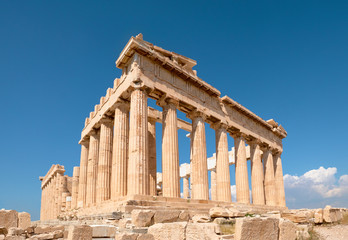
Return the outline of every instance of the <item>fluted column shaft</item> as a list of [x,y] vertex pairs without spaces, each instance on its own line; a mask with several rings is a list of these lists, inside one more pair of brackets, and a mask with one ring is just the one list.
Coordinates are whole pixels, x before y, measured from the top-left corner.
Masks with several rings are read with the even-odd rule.
[[283,174],[281,158],[281,153],[277,153],[273,156],[274,158],[274,164],[275,170],[274,168],[275,174],[275,183],[276,193],[277,205],[279,206],[286,207],[285,195],[283,178]]
[[229,161],[228,144],[226,127],[220,126],[215,130],[216,138],[216,168],[217,196],[217,200],[220,201],[231,202],[231,189],[230,178]]
[[192,194],[194,199],[199,199],[208,200],[209,198],[208,172],[207,167],[206,139],[205,132],[205,126],[204,122],[203,115],[196,113],[192,118],[192,130],[191,135],[192,141],[192,157],[191,168],[193,181],[192,184]]
[[266,149],[263,153],[264,170],[264,174],[265,180],[264,178],[265,197],[266,205],[275,206],[277,205],[276,194],[275,183],[274,170],[273,157],[272,153],[270,149]]
[[90,135],[90,141],[88,157],[87,174],[86,205],[90,206],[96,202],[96,188],[97,174],[98,158],[99,140],[99,136],[97,132],[96,131],[92,131]]
[[98,166],[98,170],[96,190],[96,202],[99,203],[110,199],[110,177],[112,157],[112,151],[113,129],[113,124],[112,119],[107,118],[103,118],[101,121],[100,134],[99,149]]
[[129,143],[129,158],[127,190],[127,194],[130,195],[134,194],[147,195],[149,194],[148,178],[148,151],[147,144],[148,124],[147,95],[145,91],[141,89],[134,89],[131,94],[130,113],[130,120]]
[[235,153],[235,168],[236,196],[237,202],[242,203],[250,203],[249,187],[248,176],[247,164],[246,153],[245,138],[241,135],[236,135],[235,137],[234,135]]
[[111,177],[111,199],[115,201],[118,197],[127,195],[127,172],[128,150],[129,122],[129,104],[125,102],[118,102],[115,109],[114,122],[114,129],[112,166]]
[[261,152],[259,144],[253,141],[250,145],[250,150],[251,170],[251,174],[252,196],[252,203],[254,204],[265,205],[264,184],[264,173],[261,155]]
[[216,201],[218,200],[217,193],[217,174],[216,169],[213,169],[210,171],[211,175],[211,199],[212,201]]
[[184,199],[188,199],[190,195],[189,190],[189,177],[187,176],[185,177],[183,177],[183,197]]
[[149,168],[149,194],[153,196],[157,195],[157,178],[156,153],[156,123],[155,119],[149,119],[148,124],[148,148]]
[[74,167],[73,170],[72,188],[72,192],[71,207],[73,209],[77,207],[78,190],[79,186],[79,181],[80,167]]
[[178,139],[177,124],[177,117],[176,104],[173,99],[169,99],[163,107],[163,120],[162,127],[163,125],[162,136],[162,159],[163,187],[162,189],[164,197],[180,197],[180,187],[179,164]]
[[87,175],[88,155],[89,143],[88,141],[85,141],[81,142],[81,148],[80,165],[79,182],[78,197],[77,206],[80,207],[84,207],[86,204],[86,200],[87,180]]
[[45,203],[45,193],[44,195],[45,191],[45,187],[43,187],[41,193],[41,201],[40,216],[40,220],[44,220]]

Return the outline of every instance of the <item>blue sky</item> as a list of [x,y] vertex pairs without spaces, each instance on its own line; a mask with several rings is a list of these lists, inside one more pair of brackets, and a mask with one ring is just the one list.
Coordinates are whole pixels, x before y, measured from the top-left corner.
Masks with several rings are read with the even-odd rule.
[[[164,1],[76,1],[13,1],[0,1],[0,98],[2,105],[0,121],[2,128],[0,136],[0,208],[31,212],[33,219],[38,219],[40,204],[40,182],[38,177],[45,175],[52,164],[58,163],[65,166],[67,174],[71,176],[73,166],[79,165],[80,149],[78,142],[85,118],[113,83],[113,79],[120,76],[120,70],[115,67],[115,61],[130,37],[143,32],[144,39],[164,48],[197,60],[198,65],[194,68],[202,79],[265,119],[273,118],[284,126],[289,135],[284,141],[283,166],[289,207],[319,207],[330,202],[348,208],[348,156],[347,145],[348,93],[348,3],[344,1],[213,1],[176,1],[168,3]],[[180,163],[188,161],[189,146],[184,131],[179,131]],[[207,126],[207,152],[210,157],[215,151],[215,138],[213,130]],[[310,201],[301,201],[308,198],[298,186],[307,186],[315,191]],[[161,143],[157,142],[159,171]],[[158,140],[161,135],[161,125],[158,125]],[[233,140],[229,137],[229,145],[233,147]]]

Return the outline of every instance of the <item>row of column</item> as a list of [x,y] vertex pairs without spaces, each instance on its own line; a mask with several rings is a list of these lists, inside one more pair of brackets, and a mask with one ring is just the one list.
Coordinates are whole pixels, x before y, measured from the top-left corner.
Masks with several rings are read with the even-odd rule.
[[[147,112],[147,94],[143,89],[137,88],[131,92],[130,106],[125,102],[120,102],[116,105],[114,119],[104,118],[101,122],[100,130],[94,130],[89,135],[89,142],[81,142],[81,155],[78,198],[77,204],[79,207],[92,205],[110,199],[116,200],[120,196],[137,194],[144,195],[156,195],[156,135],[155,120],[148,119]],[[264,166],[263,170],[259,144],[254,143],[252,147],[252,187],[253,203],[258,204],[276,205],[285,206],[285,200],[280,155],[273,155],[270,150],[264,151],[263,158]],[[180,197],[179,155],[178,146],[177,119],[177,110],[178,102],[172,99],[166,99],[157,102],[163,108],[162,139],[162,172],[163,180],[162,191],[164,197]],[[191,198],[209,200],[209,191],[204,117],[202,113],[195,111],[187,116],[192,120],[191,145],[191,181],[192,187]],[[216,186],[214,196],[218,201],[231,201],[230,179],[228,153],[227,126],[223,124],[213,124],[216,132]],[[250,203],[245,141],[243,134],[233,136],[235,140],[236,158],[235,170],[237,195],[237,202]],[[188,186],[188,182],[184,180],[184,186]],[[184,196],[189,195],[184,189]]]
[[41,204],[40,219],[42,220],[51,219],[55,219],[61,212],[63,206],[66,206],[62,203],[64,202],[63,193],[67,192],[67,187],[66,178],[61,171],[56,171],[58,172],[53,173],[47,183],[42,187]]

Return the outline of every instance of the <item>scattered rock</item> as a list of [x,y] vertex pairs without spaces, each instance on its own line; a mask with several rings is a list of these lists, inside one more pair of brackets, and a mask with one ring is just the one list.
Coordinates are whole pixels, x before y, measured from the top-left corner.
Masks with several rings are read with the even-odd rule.
[[309,233],[310,228],[309,227],[307,224],[299,224],[295,227],[297,227],[296,236],[297,238],[295,239],[306,240],[311,238],[311,237]]
[[340,221],[342,218],[343,217],[340,209],[336,208],[332,208],[332,207],[328,205],[323,210],[323,221],[327,223],[331,223]]
[[137,239],[138,240],[155,240],[154,236],[151,234],[141,234],[143,235],[139,235]]
[[219,238],[215,232],[216,224],[214,223],[188,223],[186,229],[186,240],[218,240]]
[[14,227],[12,227],[8,229],[8,234],[6,235],[11,236],[18,236],[24,233],[24,230],[20,228]]
[[181,211],[181,213],[179,215],[178,221],[189,221],[190,217],[190,215],[188,211],[184,210],[185,211]]
[[7,229],[11,227],[18,227],[18,215],[17,211],[13,210],[0,210],[0,226],[7,228]]
[[192,217],[192,221],[195,223],[208,223],[210,221],[210,217],[209,215],[201,214],[196,214],[198,215],[195,215]]
[[226,208],[218,207],[214,207],[210,209],[209,212],[210,217],[214,218],[221,217],[226,217],[226,218],[230,216],[229,212]]
[[314,212],[314,222],[317,224],[323,223],[323,209],[316,209]]
[[133,233],[120,233],[116,235],[115,240],[137,240],[137,238],[139,234]]
[[295,223],[309,223],[310,221],[314,216],[314,211],[312,210],[304,209],[300,209],[298,210],[292,210],[284,212],[281,215],[281,217],[289,220]]
[[185,231],[187,224],[186,222],[176,222],[172,223],[161,223],[155,224],[149,227],[148,231],[148,235],[149,234],[153,235],[154,239],[157,240],[164,240],[162,239],[171,240],[181,240],[185,239]]
[[279,240],[295,240],[296,238],[296,229],[297,231],[296,225],[292,222],[286,219],[280,219],[279,222]]
[[131,212],[132,223],[137,227],[147,227],[153,224],[153,217],[155,213],[155,211],[151,210],[140,210],[136,209]]
[[244,218],[238,218],[236,219],[235,234],[235,239],[238,240],[252,240],[256,239],[261,240],[277,240],[278,238],[278,231],[279,219],[273,218],[254,218],[246,217]]
[[115,226],[105,225],[98,225],[96,226],[91,226],[92,228],[92,234],[93,238],[100,238],[115,237],[116,233],[116,229]]
[[68,238],[66,239],[71,240],[81,239],[86,240],[92,240],[92,227],[88,226],[89,225],[85,225],[75,226],[73,225],[69,227]]
[[31,215],[29,213],[25,212],[21,212],[19,213],[18,214],[18,226],[19,228],[26,229],[31,226]]
[[181,212],[180,210],[157,210],[154,215],[154,223],[161,223],[176,222],[178,219]]

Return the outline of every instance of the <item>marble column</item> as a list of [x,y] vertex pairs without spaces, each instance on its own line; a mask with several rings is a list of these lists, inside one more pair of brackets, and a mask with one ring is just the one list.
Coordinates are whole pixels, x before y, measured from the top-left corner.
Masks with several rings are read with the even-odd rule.
[[218,124],[215,129],[216,139],[216,175],[217,191],[216,196],[218,201],[231,202],[231,192],[230,175],[228,146],[227,133],[227,126],[222,124]]
[[149,195],[149,188],[148,183],[149,179],[148,174],[148,148],[147,144],[148,128],[148,120],[147,97],[145,90],[137,88],[133,90],[131,94],[130,113],[129,147],[129,153],[127,185],[127,194],[130,195],[136,194],[143,195]]
[[127,172],[128,150],[129,122],[129,103],[124,101],[118,101],[116,105],[114,117],[114,134],[113,143],[112,160],[111,183],[111,199],[116,201],[118,197],[127,195]]
[[263,151],[264,175],[264,181],[265,195],[265,199],[266,205],[272,206],[276,206],[277,204],[276,195],[275,182],[274,171],[273,156],[271,150],[268,148]]
[[212,201],[216,201],[218,200],[217,193],[217,176],[216,176],[217,174],[216,169],[212,169],[210,172],[211,174],[211,199]]
[[87,179],[87,170],[88,160],[89,144],[89,140],[87,141],[83,141],[80,143],[81,145],[80,168],[79,179],[78,199],[77,203],[77,207],[82,207],[86,206],[86,199]]
[[87,176],[86,198],[86,205],[88,206],[92,206],[96,201],[96,192],[97,170],[98,162],[99,140],[99,135],[97,131],[93,129],[90,134],[89,150],[88,155]]
[[67,179],[62,172],[58,172],[57,174],[58,178],[58,209],[57,216],[54,216],[54,218],[58,218],[57,217],[61,212],[63,204],[64,199],[63,198],[63,192],[65,191],[67,184]]
[[78,191],[79,185],[79,179],[80,167],[74,167],[73,170],[72,188],[71,207],[73,209],[75,209],[77,206]]
[[45,204],[45,186],[44,186],[40,189],[42,189],[41,194],[41,201],[40,216],[40,220],[44,220]]
[[261,205],[265,205],[264,184],[264,173],[261,155],[261,152],[259,142],[255,141],[253,141],[249,143],[250,148],[250,152],[251,170],[251,174],[252,196],[252,203],[255,204]]
[[241,203],[245,203],[249,204],[250,202],[249,188],[248,175],[247,165],[246,152],[245,140],[242,134],[237,134],[232,137],[234,137],[235,151],[235,172],[236,192],[236,196],[237,202]]
[[112,157],[112,151],[113,129],[113,120],[107,117],[101,119],[100,123],[101,123],[100,131],[99,150],[98,165],[97,169],[98,173],[97,175],[96,196],[96,204],[110,199],[110,177]]
[[188,199],[190,196],[190,192],[188,191],[190,191],[189,187],[190,189],[189,184],[189,178],[190,177],[187,176],[183,177],[183,197],[184,199]]
[[191,170],[193,182],[192,183],[192,191],[191,191],[193,199],[209,200],[209,194],[208,175],[207,162],[206,143],[205,128],[204,119],[204,115],[198,112],[193,113],[188,116],[192,119],[192,130],[191,134],[192,144],[192,153]]
[[157,196],[157,179],[156,174],[157,176],[156,156],[156,120],[151,118],[149,118],[148,125],[148,148],[149,168],[149,194],[153,196]]
[[180,197],[180,187],[179,164],[178,137],[177,126],[177,106],[178,102],[172,99],[167,99],[163,105],[162,140],[162,173],[163,178],[162,189],[164,197]]
[[286,207],[285,194],[284,188],[283,175],[281,157],[281,153],[278,152],[273,155],[275,176],[275,183],[276,193],[277,205],[279,206]]

